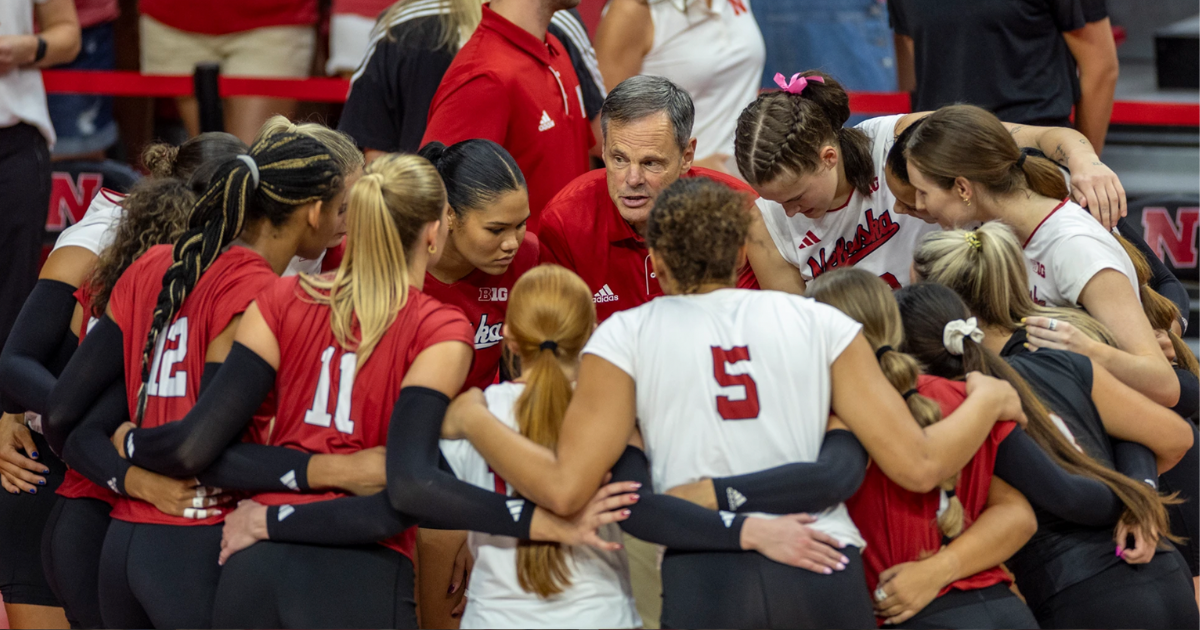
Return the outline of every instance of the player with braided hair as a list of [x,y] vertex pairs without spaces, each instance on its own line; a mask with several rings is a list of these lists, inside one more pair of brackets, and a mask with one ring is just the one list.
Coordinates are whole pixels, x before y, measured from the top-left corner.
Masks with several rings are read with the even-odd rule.
[[[283,271],[294,256],[316,257],[331,240],[344,193],[344,177],[323,143],[296,133],[276,133],[256,143],[249,153],[222,163],[191,211],[187,227],[174,246],[155,246],[137,260],[115,284],[106,314],[87,337],[67,368],[51,398],[50,419],[77,427],[66,440],[67,462],[95,457],[110,445],[104,444],[123,419],[131,415],[144,427],[159,427],[182,419],[228,353],[243,310]],[[149,503],[123,496],[115,505],[100,564],[101,612],[106,625],[132,627],[209,627],[218,576],[215,560],[220,544],[221,498],[202,497],[181,517],[164,514]],[[257,473],[255,489],[283,491],[308,488],[317,458],[276,447],[277,461],[258,453],[232,461],[231,479]],[[126,431],[123,427],[114,438],[119,444]],[[122,475],[118,466],[112,478],[114,484]],[[210,485],[226,486],[204,476]]]

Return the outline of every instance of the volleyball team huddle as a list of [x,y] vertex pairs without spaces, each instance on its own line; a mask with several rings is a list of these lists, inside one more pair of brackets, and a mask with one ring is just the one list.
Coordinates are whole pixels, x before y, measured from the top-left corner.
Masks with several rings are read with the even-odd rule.
[[[473,558],[461,627],[641,627],[622,533],[659,546],[663,627],[1196,628],[1197,364],[1181,335],[1180,307],[1154,290],[1158,260],[1118,226],[1126,201],[1118,179],[1074,130],[1011,125],[972,105],[872,119],[850,128],[847,94],[833,78],[811,70],[749,104],[739,118],[735,158],[743,181],[693,167],[692,101],[666,79],[639,75],[613,88],[601,112],[608,197],[579,213],[609,212],[632,237],[611,244],[647,257],[642,276],[599,280],[553,254],[524,228],[531,212],[524,176],[504,147],[485,139],[424,146],[418,155],[386,154],[367,164],[351,139],[324,126],[272,119],[249,148],[228,134],[204,133],[176,149],[154,146],[146,154],[152,174],[124,197],[101,194],[83,222],[63,234],[0,359],[3,394],[40,417],[26,449],[28,466],[0,470],[8,492],[36,492],[47,447],[68,465],[41,544],[44,576],[76,627],[416,627],[415,571],[451,558],[414,558],[417,528],[469,531],[459,556]],[[618,197],[631,186],[650,203],[624,205]],[[629,184],[633,169],[652,173],[651,184]]]

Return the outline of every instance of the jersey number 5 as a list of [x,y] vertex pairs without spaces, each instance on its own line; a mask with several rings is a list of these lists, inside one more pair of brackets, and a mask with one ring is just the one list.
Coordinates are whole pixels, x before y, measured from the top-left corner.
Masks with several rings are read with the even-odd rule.
[[727,350],[713,345],[711,348],[713,361],[713,371],[715,379],[721,387],[743,386],[745,393],[744,398],[735,400],[723,395],[716,396],[717,411],[724,420],[737,420],[754,419],[758,417],[760,409],[756,383],[749,374],[729,374],[725,366],[743,361],[750,362],[748,346],[737,346]]
[[304,423],[324,427],[331,427],[331,421],[339,432],[353,434],[354,422],[350,417],[352,392],[356,368],[356,353],[346,353],[341,356],[339,368],[339,389],[334,414],[328,413],[331,382],[331,362],[336,349],[332,346],[328,346],[321,355],[322,365],[312,407],[305,412]]

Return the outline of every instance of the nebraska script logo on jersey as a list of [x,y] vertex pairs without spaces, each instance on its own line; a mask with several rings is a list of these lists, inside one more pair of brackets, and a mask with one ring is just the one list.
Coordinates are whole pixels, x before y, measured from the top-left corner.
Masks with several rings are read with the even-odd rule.
[[485,312],[481,317],[474,340],[474,346],[476,350],[492,347],[499,343],[502,339],[502,331],[503,321],[488,325],[488,316]]
[[819,259],[815,256],[809,258],[808,263],[813,278],[817,277],[828,270],[843,267],[853,266],[881,247],[899,231],[900,226],[893,221],[889,211],[884,211],[877,220],[872,209],[865,212],[865,224],[858,225],[853,240],[847,241],[845,237],[839,238],[831,247],[820,249]]

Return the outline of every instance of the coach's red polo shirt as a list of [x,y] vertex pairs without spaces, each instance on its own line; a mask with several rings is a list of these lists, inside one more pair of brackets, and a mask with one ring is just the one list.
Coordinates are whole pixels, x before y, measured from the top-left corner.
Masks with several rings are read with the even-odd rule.
[[536,233],[542,209],[562,188],[589,169],[589,149],[595,143],[584,108],[582,93],[570,58],[558,39],[548,33],[544,42],[483,5],[482,22],[449,67],[431,103],[427,128],[421,144],[437,140],[447,145],[476,137],[493,140],[506,148],[515,159],[527,181],[531,213],[527,227]]
[[[638,306],[663,293],[655,276],[644,239],[624,220],[608,193],[605,169],[596,169],[578,178],[561,191],[545,208],[539,233],[541,262],[559,264],[577,273],[588,285],[593,294],[599,321],[603,321],[614,313]],[[750,186],[733,177],[705,168],[693,167],[681,177],[704,176],[756,197]],[[757,282],[747,270],[739,278],[738,286],[757,288]]]

